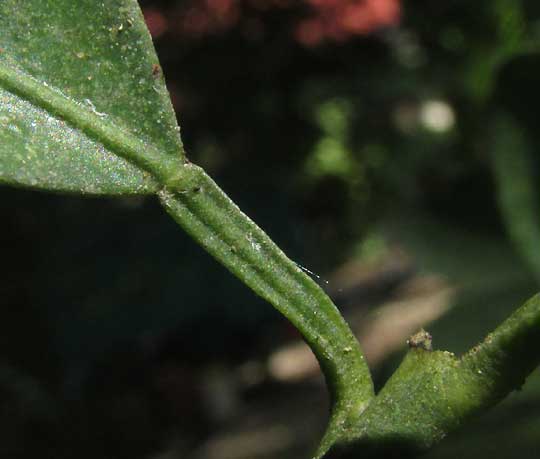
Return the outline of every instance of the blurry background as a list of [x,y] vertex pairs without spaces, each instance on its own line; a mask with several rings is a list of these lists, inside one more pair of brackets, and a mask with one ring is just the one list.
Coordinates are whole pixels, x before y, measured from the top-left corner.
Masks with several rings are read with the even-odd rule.
[[[360,338],[379,388],[401,360],[407,337],[424,325],[434,336],[434,347],[459,353],[469,348],[540,288],[539,156],[540,4],[532,0],[409,0],[150,0],[141,2],[182,127],[183,139],[190,159],[204,167],[232,197],[295,261],[317,274]],[[308,457],[326,424],[327,394],[315,361],[292,327],[200,249],[166,216],[153,198],[86,199],[1,188],[0,201],[2,272],[0,338],[0,458],[296,459]],[[538,458],[540,449],[540,375],[538,371],[499,407],[450,437],[429,454],[428,458]]]

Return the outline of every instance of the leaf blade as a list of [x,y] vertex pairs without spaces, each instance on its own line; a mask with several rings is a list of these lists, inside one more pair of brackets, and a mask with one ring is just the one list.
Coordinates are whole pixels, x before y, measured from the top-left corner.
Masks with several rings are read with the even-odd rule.
[[[85,0],[74,4],[65,0],[46,2],[30,0],[22,2],[7,0],[0,3],[0,63],[11,80],[23,74],[62,94],[85,110],[90,118],[101,118],[129,136],[140,139],[149,149],[158,151],[163,158],[177,161],[184,157],[174,113],[162,78],[153,76],[157,58],[137,4],[134,0],[112,0],[101,2]],[[135,194],[156,192],[159,186],[140,165],[114,151],[62,116],[20,94],[15,95],[4,77],[0,82],[0,123],[9,129],[0,129],[0,182],[51,190],[97,194]],[[27,120],[31,114],[33,125]]]

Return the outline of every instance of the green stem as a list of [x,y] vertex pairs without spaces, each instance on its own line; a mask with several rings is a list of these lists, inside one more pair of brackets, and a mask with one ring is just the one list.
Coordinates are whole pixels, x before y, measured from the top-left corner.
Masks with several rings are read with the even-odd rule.
[[516,311],[479,345],[459,359],[449,352],[427,350],[420,347],[411,349],[400,366],[381,391],[348,431],[348,438],[333,447],[333,453],[343,457],[343,450],[349,451],[352,457],[380,457],[389,452],[400,457],[414,456],[430,448],[471,417],[482,413],[503,399],[512,391],[520,388],[526,377],[540,364],[540,295],[537,295]]
[[540,363],[540,295],[536,295],[518,309],[492,333],[486,337],[483,343],[469,351],[461,360],[462,366],[475,374],[478,381],[476,395],[478,407],[484,409],[500,401],[511,391],[521,388],[526,378]]
[[355,337],[330,299],[314,281],[309,277],[274,244],[269,237],[236,206],[204,171],[195,165],[186,165],[193,173],[193,188],[174,192],[167,188],[159,193],[162,204],[177,222],[204,248],[259,295],[268,301],[297,327],[315,354],[325,375],[333,400],[333,409],[331,421],[319,453],[320,457],[341,434],[342,425],[351,417],[363,411],[374,395],[372,382],[368,368]]

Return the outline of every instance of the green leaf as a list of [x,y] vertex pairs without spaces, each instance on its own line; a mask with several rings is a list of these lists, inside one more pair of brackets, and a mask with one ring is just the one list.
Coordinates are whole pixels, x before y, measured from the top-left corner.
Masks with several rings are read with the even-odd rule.
[[[0,130],[0,182],[49,190],[101,194],[133,194],[154,192],[160,187],[148,171],[163,168],[164,158],[178,161],[184,157],[175,117],[152,44],[136,0],[82,1],[4,0],[0,3],[0,126],[8,128]],[[153,156],[160,159],[153,162],[147,158]]]
[[508,234],[515,247],[523,258],[528,264],[537,279],[540,279],[540,257],[538,253],[538,249],[540,242],[540,220],[538,214],[538,192],[534,178],[533,151],[530,140],[525,132],[511,115],[504,113],[498,113],[495,119],[493,131],[492,166],[497,192],[498,205]]
[[365,409],[374,394],[371,377],[357,341],[337,309],[322,289],[276,246],[219,188],[202,170],[185,159],[170,103],[162,79],[156,76],[157,60],[136,3],[130,0],[89,1],[77,2],[75,8],[66,0],[46,2],[35,0],[19,2],[8,0],[0,4],[0,121],[0,182],[63,191],[90,193],[157,193],[164,207],[195,240],[258,294],[267,300],[297,326],[317,356],[330,388],[333,404],[330,422],[317,455],[322,456],[343,434],[342,427],[349,418]]

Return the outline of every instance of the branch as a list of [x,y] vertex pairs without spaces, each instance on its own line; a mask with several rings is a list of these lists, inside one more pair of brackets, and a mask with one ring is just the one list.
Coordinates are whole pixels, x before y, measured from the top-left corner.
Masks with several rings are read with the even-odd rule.
[[483,412],[500,401],[512,391],[520,388],[529,374],[540,364],[540,295],[537,295],[516,311],[479,345],[468,352],[460,359],[448,352],[429,350],[429,346],[415,345],[410,350],[400,366],[381,391],[364,412],[348,426],[348,439],[333,447],[330,457],[368,457],[390,452],[401,457],[412,456],[426,450],[444,438],[448,433],[462,425],[468,418]]
[[479,409],[491,406],[501,400],[513,390],[521,388],[526,378],[540,363],[540,295],[536,295],[517,310],[478,346],[469,351],[462,359],[462,367],[477,375],[478,383],[475,394],[478,399]]

